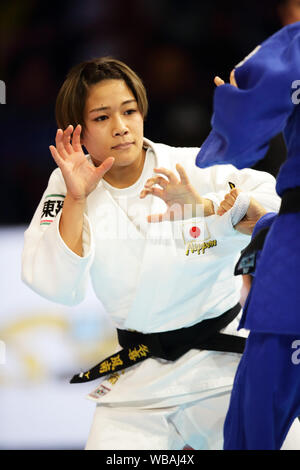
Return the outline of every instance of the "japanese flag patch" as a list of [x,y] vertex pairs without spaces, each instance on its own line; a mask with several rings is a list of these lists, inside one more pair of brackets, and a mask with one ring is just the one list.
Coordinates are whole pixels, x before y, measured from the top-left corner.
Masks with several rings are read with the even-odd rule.
[[184,222],[183,221],[182,228],[182,233],[183,239],[185,244],[189,242],[202,242],[207,239],[211,237],[206,224],[204,218],[200,219],[195,219]]
[[217,240],[211,240],[210,238],[211,236],[204,218],[195,220],[192,220],[184,222],[182,228],[182,233],[183,239],[185,246],[185,255],[188,256],[195,254],[198,255],[205,254],[207,249],[217,246]]

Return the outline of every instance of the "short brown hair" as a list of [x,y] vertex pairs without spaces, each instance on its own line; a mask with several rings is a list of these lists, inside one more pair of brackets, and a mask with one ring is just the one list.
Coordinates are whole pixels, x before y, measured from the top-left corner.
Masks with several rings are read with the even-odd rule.
[[88,91],[90,86],[106,79],[120,79],[125,81],[137,101],[139,111],[145,120],[148,109],[148,102],[145,88],[141,80],[132,69],[131,69],[124,63],[110,57],[103,57],[82,62],[71,69],[68,74],[58,94],[56,102],[56,119],[58,127],[64,130],[70,123],[74,128],[81,123],[83,136],[85,128],[84,117],[84,109]]

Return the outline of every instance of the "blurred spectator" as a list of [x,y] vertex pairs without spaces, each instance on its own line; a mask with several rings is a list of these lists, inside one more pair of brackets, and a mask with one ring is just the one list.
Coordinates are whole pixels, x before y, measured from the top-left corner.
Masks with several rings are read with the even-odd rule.
[[278,3],[277,10],[278,16],[282,25],[284,26],[300,21],[300,0],[279,0]]

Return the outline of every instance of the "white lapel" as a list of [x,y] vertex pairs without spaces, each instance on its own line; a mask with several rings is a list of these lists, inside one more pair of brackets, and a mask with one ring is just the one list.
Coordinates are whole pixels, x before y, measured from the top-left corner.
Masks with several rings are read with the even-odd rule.
[[[92,215],[96,213],[98,222],[102,218],[104,226],[109,225],[112,234],[116,234],[120,233],[122,239],[126,238],[125,235],[125,231],[133,235],[134,239],[139,238],[145,238],[145,235],[139,231],[135,225],[115,200],[100,180],[96,189],[88,196],[88,207],[87,212]],[[152,148],[155,155],[156,167],[163,167],[170,168],[170,159],[167,146],[160,144],[156,144],[145,138],[144,143]],[[166,210],[166,204],[159,197],[151,197],[151,206],[149,214],[153,214],[164,213]],[[161,232],[162,224],[146,224],[147,236],[158,237]],[[90,156],[87,154],[87,158],[91,161]],[[105,222],[104,218],[108,218],[107,223]],[[97,222],[97,225],[100,231],[100,226]],[[113,205],[114,211],[111,210]]]
[[[140,268],[140,273],[136,289],[136,294],[133,303],[125,321],[124,328],[133,328],[139,331],[144,331],[147,326],[147,318],[149,317],[153,299],[154,291],[148,287],[153,284],[153,276],[156,270],[158,273],[161,269],[161,262],[163,256],[168,252],[170,256],[176,254],[176,246],[173,237],[172,225],[168,222],[162,223],[150,223],[147,232],[147,241],[145,245],[144,253],[141,259]],[[170,148],[162,144],[155,144],[144,138],[146,144],[151,146],[155,154],[156,160],[156,167],[172,168],[170,152]],[[165,213],[166,209],[166,203],[157,197],[152,197],[151,214]]]
[[[158,144],[154,143],[148,139],[144,138],[144,142],[153,149],[155,156],[156,164],[155,162],[155,167],[159,168],[162,167],[169,169],[171,165],[171,161],[169,153],[169,147],[162,144]],[[165,213],[167,207],[164,201],[158,197],[152,197],[152,201],[149,215],[156,214]],[[157,234],[158,237],[161,232],[162,224],[158,223],[153,223],[149,224],[149,231],[150,229],[149,235],[153,234],[154,237]]]

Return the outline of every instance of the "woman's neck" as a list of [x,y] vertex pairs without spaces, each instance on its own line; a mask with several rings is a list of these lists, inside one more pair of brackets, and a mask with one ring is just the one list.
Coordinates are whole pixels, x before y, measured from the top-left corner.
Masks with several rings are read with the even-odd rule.
[[140,157],[136,160],[131,165],[125,166],[112,167],[105,175],[103,179],[112,186],[120,189],[128,187],[134,184],[138,180],[142,173],[144,166],[146,151],[143,147]]

